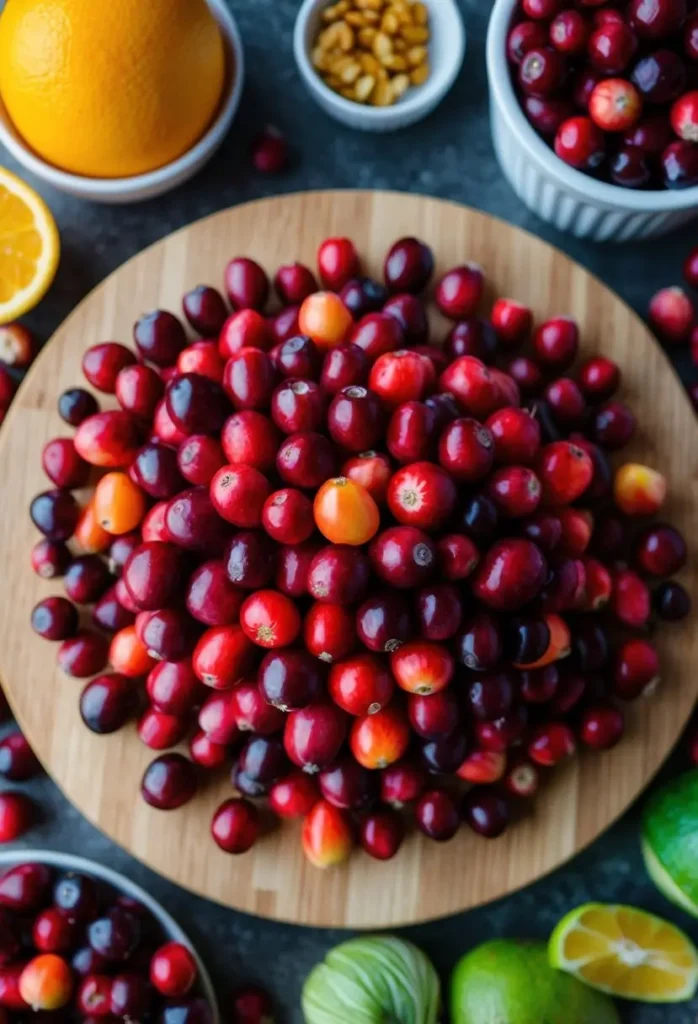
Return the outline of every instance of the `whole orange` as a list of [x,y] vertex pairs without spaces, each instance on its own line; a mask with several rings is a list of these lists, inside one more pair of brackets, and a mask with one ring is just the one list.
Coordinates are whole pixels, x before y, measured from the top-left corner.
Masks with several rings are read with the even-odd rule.
[[225,51],[220,29],[205,0],[8,0],[0,17],[0,94],[16,130],[40,157],[64,170],[85,176],[109,178],[135,175],[159,168],[182,155],[203,135],[215,115],[222,94],[225,76]]

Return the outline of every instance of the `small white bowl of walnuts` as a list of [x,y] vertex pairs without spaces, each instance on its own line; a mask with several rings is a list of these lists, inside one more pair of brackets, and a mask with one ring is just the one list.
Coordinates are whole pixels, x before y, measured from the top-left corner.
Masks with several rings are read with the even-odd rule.
[[465,50],[465,31],[462,18],[454,0],[304,0],[297,18],[294,39],[295,57],[304,82],[315,99],[327,113],[351,127],[374,132],[394,131],[414,123],[429,114],[450,90],[462,66]]

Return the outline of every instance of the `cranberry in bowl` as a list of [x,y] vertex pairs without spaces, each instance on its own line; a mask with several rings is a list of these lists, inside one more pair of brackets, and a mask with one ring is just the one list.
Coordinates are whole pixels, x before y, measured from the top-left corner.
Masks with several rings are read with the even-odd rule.
[[684,128],[689,104],[683,98],[693,96],[689,73],[693,58],[685,51],[686,10],[680,0],[666,0],[666,26],[644,25],[644,6],[633,2],[623,8],[618,19],[602,20],[594,7],[576,5],[574,17],[567,11],[545,18],[530,18],[524,0],[496,0],[489,24],[487,52],[492,140],[502,170],[520,199],[540,218],[579,237],[618,242],[659,236],[698,216],[698,145]]

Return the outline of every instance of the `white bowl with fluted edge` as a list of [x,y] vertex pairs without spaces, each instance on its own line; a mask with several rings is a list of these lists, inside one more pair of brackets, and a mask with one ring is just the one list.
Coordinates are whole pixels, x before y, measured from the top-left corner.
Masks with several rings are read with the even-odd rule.
[[212,1024],[220,1024],[220,1015],[214,988],[211,979],[193,944],[181,927],[157,901],[138,885],[114,870],[91,860],[75,855],[39,849],[15,849],[0,851],[0,875],[13,866],[28,863],[43,864],[60,871],[73,872],[89,876],[113,888],[117,893],[125,895],[143,905],[159,923],[168,939],[180,943],[189,949],[196,963],[198,975],[198,983],[202,994],[211,1007]]
[[380,133],[402,129],[426,117],[441,101],[451,89],[460,71],[465,54],[466,36],[463,20],[455,0],[424,0],[430,14],[430,27],[429,56],[431,71],[429,78],[423,85],[411,87],[396,103],[388,107],[375,107],[350,100],[340,95],[327,86],[313,66],[311,53],[321,27],[321,12],[331,4],[331,0],[304,0],[297,16],[294,33],[294,55],[300,74],[311,95],[322,109],[337,120],[355,129]]
[[0,142],[22,166],[48,185],[79,198],[101,203],[122,204],[147,200],[167,192],[188,180],[205,165],[222,143],[233,121],[241,99],[244,76],[244,50],[238,26],[224,0],[206,0],[220,27],[226,48],[228,72],[218,111],[215,118],[203,136],[182,156],[158,169],[143,174],[117,178],[100,178],[73,174],[62,170],[44,160],[25,143],[13,125],[0,99]]
[[487,41],[487,62],[490,96],[490,118],[493,143],[502,171],[522,201],[537,215],[560,230],[597,241],[623,242],[659,236],[680,226],[698,216],[698,186],[680,190],[632,190],[598,180],[568,165],[558,157],[528,122],[513,86],[506,54],[506,41],[518,0],[496,0],[490,19]]

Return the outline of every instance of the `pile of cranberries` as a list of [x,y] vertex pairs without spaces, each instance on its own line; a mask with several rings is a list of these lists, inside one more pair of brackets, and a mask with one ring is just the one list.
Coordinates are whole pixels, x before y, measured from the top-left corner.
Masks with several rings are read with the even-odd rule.
[[[95,733],[110,733],[138,715],[138,736],[158,754],[142,776],[142,795],[151,806],[169,811],[194,798],[202,772],[226,769],[237,792],[213,814],[214,842],[230,854],[249,850],[260,833],[259,797],[282,818],[303,818],[302,848],[321,867],[346,859],[356,838],[370,855],[385,860],[398,852],[410,817],[425,835],[443,842],[464,823],[482,836],[497,837],[536,791],[542,775],[583,745],[597,750],[614,746],[624,734],[623,704],[656,686],[660,667],[649,627],[687,616],[691,602],[681,584],[666,580],[684,566],[687,548],[676,528],[650,520],[666,500],[666,481],[651,468],[630,462],[612,470],[609,458],[635,435],[636,417],[618,397],[621,369],[602,355],[577,365],[579,327],[564,316],[534,326],[531,310],[512,299],[499,299],[483,319],[484,271],[472,262],[449,270],[432,286],[435,305],[452,324],[442,344],[432,344],[424,297],[435,271],[432,251],[414,237],[396,241],[385,259],[384,283],[362,275],[358,252],[346,237],[323,242],[317,259],[324,292],[310,269],[298,263],[279,268],[273,282],[282,309],[266,314],[271,284],[262,268],[248,258],[233,258],[224,271],[229,309],[220,292],[203,285],[183,297],[184,317],[204,340],[190,341],[180,320],[168,311],[151,312],[134,325],[135,352],[113,341],[85,351],[83,373],[96,390],[115,395],[120,408],[100,412],[94,394],[78,387],[60,396],[59,412],[77,433],[47,442],[42,461],[53,488],[33,499],[30,516],[43,535],[31,555],[36,573],[63,577],[66,595],[41,600],[31,615],[35,632],[57,643],[60,669],[88,681],[79,700],[83,721]],[[92,497],[82,509],[71,492],[97,478]]]
[[603,0],[519,0],[515,20],[507,39],[507,54],[524,112],[538,133],[552,144],[557,155],[572,166],[626,188],[686,188],[698,185],[698,12],[689,0],[630,0],[622,3]]
[[155,1019],[160,1024],[211,1024],[211,1007],[198,991],[197,965],[187,946],[168,940],[157,920],[141,904],[81,873],[57,874],[43,863],[20,863],[0,875],[0,1018],[4,1024],[32,1011],[55,1021],[78,1019],[89,1022]]

